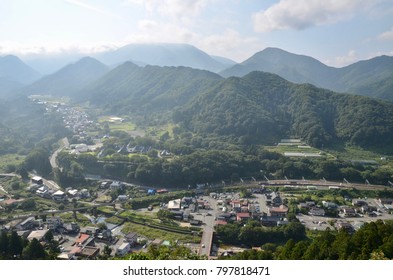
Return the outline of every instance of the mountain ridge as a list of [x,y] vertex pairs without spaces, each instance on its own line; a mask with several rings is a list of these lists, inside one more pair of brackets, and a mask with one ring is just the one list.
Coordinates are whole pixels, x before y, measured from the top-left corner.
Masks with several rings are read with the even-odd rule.
[[67,96],[74,97],[85,86],[108,72],[110,68],[93,58],[89,57],[85,57],[66,66],[52,74],[45,76],[32,84],[21,89],[21,93],[26,94],[42,94],[60,96]]
[[387,56],[381,56],[366,60],[360,61],[344,67],[339,68],[328,66],[310,56],[294,54],[277,48],[267,48],[262,51],[258,52],[246,60],[218,73],[224,77],[234,76],[241,77],[253,71],[261,71],[273,73],[279,75],[288,80],[295,83],[310,83],[316,86],[340,92],[345,92],[373,97],[377,97],[393,101],[392,87],[383,88],[376,92],[372,91],[373,85],[376,87],[375,82],[390,84],[389,80],[393,77],[393,57]]

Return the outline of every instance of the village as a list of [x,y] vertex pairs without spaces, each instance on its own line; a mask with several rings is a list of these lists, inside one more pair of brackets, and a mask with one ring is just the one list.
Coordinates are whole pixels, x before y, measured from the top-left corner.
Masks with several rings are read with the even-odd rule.
[[[176,191],[152,188],[140,189],[151,202],[147,207],[138,208],[133,210],[141,216],[147,215],[151,220],[142,221],[133,219],[126,219],[129,212],[127,205],[134,200],[128,195],[121,194],[112,200],[100,202],[99,197],[90,203],[81,204],[73,209],[55,209],[41,213],[32,213],[25,218],[15,217],[0,226],[1,231],[16,231],[18,235],[30,241],[35,238],[45,245],[49,230],[59,245],[58,259],[95,259],[104,254],[108,256],[123,256],[130,253],[148,250],[149,246],[160,245],[171,246],[175,243],[189,247],[195,254],[211,258],[242,251],[248,249],[234,246],[221,249],[215,236],[216,228],[231,223],[246,224],[249,220],[258,221],[262,227],[279,227],[288,225],[293,216],[310,231],[338,230],[343,229],[352,234],[368,222],[379,220],[392,219],[393,199],[373,198],[354,198],[346,196],[336,202],[311,198],[312,189],[306,187],[296,193],[290,192],[296,187],[287,185],[271,186],[266,182],[256,185],[242,186],[236,191],[217,192],[210,186],[200,186],[187,196],[182,196],[162,202],[166,195],[176,196]],[[54,190],[47,186],[41,177],[34,176],[28,189],[36,196],[56,202],[67,202],[71,204],[89,198],[90,194],[87,189],[77,190],[71,189],[63,190]],[[143,231],[132,229],[141,223],[145,227],[158,228],[162,232],[168,231],[179,232],[190,236],[187,241],[147,237]],[[122,181],[97,181],[103,197],[109,190],[132,187]],[[76,213],[88,218],[88,225],[79,225]],[[61,214],[71,212],[76,219],[62,221]],[[326,192],[335,192],[337,188],[326,188]],[[12,202],[6,200],[1,202],[3,207]],[[167,227],[162,223],[171,221],[172,227]],[[157,225],[146,221],[158,221]],[[162,213],[166,213],[166,218],[162,218]],[[102,208],[111,209],[103,212]],[[174,229],[173,224],[178,225]]]

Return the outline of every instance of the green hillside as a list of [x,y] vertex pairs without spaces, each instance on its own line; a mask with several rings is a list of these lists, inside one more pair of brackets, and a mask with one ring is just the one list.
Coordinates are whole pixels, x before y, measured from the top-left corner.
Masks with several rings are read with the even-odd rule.
[[183,67],[166,67],[150,66],[140,67],[130,62],[126,62],[113,70],[95,83],[91,84],[82,91],[82,95],[89,100],[91,104],[98,106],[109,112],[126,114],[152,112],[167,111],[172,109],[177,106],[185,104],[192,98],[213,85],[218,81],[223,79],[219,75],[206,71]]
[[187,106],[176,111],[174,115],[174,120],[186,128],[197,133],[207,134],[228,135],[237,137],[240,143],[249,144],[270,144],[291,136],[300,137],[313,146],[318,147],[336,142],[348,142],[362,146],[387,145],[393,136],[393,104],[364,97],[336,93],[306,84],[297,85],[289,82],[276,75],[262,72],[253,72],[242,78],[233,77],[221,82],[218,86],[192,100]]

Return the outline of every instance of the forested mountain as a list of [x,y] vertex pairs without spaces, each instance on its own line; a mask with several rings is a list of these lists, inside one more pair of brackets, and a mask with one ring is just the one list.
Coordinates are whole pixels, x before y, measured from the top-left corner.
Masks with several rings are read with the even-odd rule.
[[11,82],[14,82],[22,84],[28,84],[36,80],[40,77],[40,74],[22,61],[17,57],[12,55],[8,55],[0,58],[0,78],[7,80]]
[[229,66],[228,63],[223,63],[213,58],[201,50],[191,45],[185,44],[130,44],[113,51],[109,51],[104,53],[98,54],[95,57],[99,60],[108,65],[118,65],[128,61],[135,63],[141,66],[147,65],[166,66],[182,66],[212,71],[213,72],[217,72]]
[[39,73],[27,65],[23,62],[16,56],[8,55],[9,56],[0,57],[0,98],[11,97],[16,90],[21,88],[25,85],[30,83],[36,80],[40,77]]
[[91,84],[82,91],[81,95],[90,100],[90,103],[105,108],[105,110],[124,114],[136,112],[142,113],[155,111],[154,112],[172,109],[177,106],[187,103],[190,99],[206,90],[222,79],[219,75],[207,71],[194,69],[186,67],[166,67],[150,66],[140,67],[130,62],[127,62],[119,66],[97,81]]
[[68,65],[53,74],[44,77],[30,85],[22,89],[21,92],[28,95],[33,94],[37,94],[61,96],[68,96],[73,97],[84,87],[95,80],[101,77],[109,71],[108,67],[100,62],[90,57],[86,57],[73,64]]
[[319,87],[341,92],[346,92],[385,99],[393,101],[392,81],[393,73],[393,57],[385,56],[376,57],[372,59],[358,62],[343,68],[336,68],[328,66],[311,57],[293,54],[277,48],[268,48],[255,54],[244,62],[233,66],[219,73],[225,77],[236,76],[241,77],[253,71],[263,71],[276,74],[292,82],[299,83],[310,83]]
[[235,136],[240,142],[245,144],[260,143],[271,144],[282,138],[293,136],[299,137],[316,147],[336,141],[346,141],[363,146],[374,146],[388,144],[393,136],[393,104],[365,97],[334,93],[328,90],[321,89],[309,84],[293,84],[273,74],[258,72],[253,72],[241,78],[232,77],[222,81],[208,91],[196,97],[188,104],[174,113],[174,120],[187,129],[203,134],[211,134]]

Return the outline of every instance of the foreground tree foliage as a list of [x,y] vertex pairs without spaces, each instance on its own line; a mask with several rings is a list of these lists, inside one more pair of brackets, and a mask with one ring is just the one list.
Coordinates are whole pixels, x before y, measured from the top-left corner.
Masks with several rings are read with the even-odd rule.
[[154,245],[149,246],[147,252],[142,252],[132,253],[120,258],[115,259],[128,260],[199,260],[205,258],[194,253],[187,247],[181,245],[173,244],[169,245],[171,246],[166,246],[162,245],[158,246]]
[[3,231],[0,236],[0,259],[7,260],[15,259],[32,260],[42,260],[55,259],[58,253],[60,253],[58,246],[58,242],[53,240],[53,235],[50,230],[45,237],[46,248],[35,238],[30,241],[26,239],[21,238],[15,231],[8,233]]
[[380,259],[393,259],[393,223],[388,223],[378,220],[379,221],[367,223],[355,233],[351,234],[343,230],[337,231],[328,231],[320,232],[314,239],[304,239],[299,241],[295,241],[291,238],[282,245],[275,248],[272,246],[266,246],[262,245],[262,252],[248,251],[226,258],[235,259],[247,258],[252,259],[261,259],[262,256],[266,259],[293,260],[357,260]]

